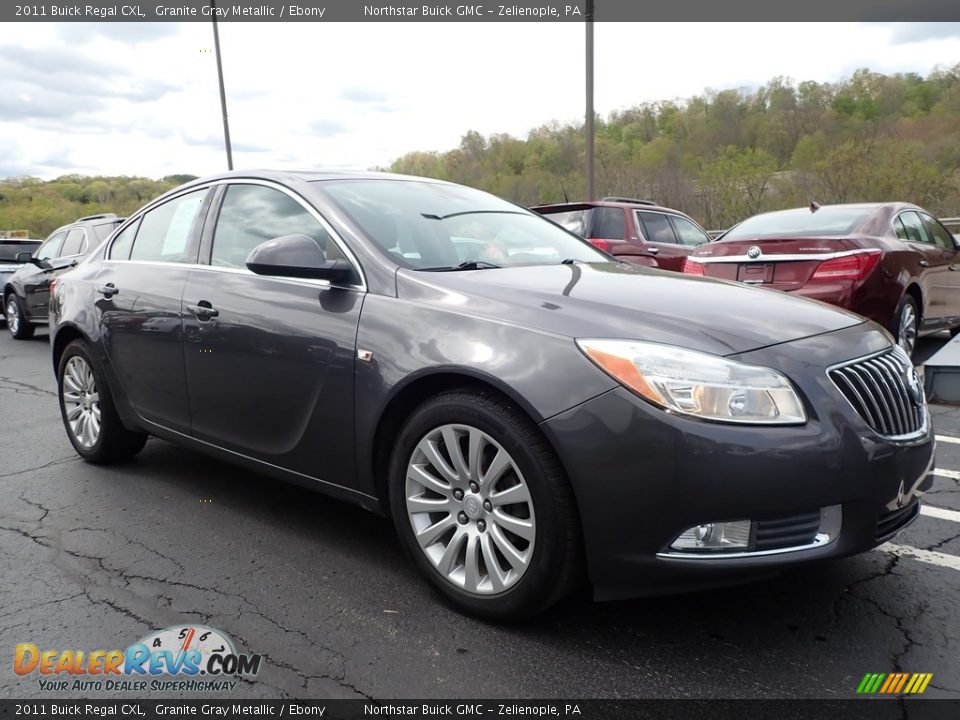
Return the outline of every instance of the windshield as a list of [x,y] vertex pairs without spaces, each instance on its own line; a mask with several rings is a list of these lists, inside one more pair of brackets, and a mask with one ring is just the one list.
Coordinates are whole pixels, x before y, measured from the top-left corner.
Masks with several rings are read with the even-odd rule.
[[533,213],[486,193],[461,186],[406,180],[355,179],[320,181],[320,185],[378,246],[399,263],[417,269],[475,269],[540,264],[555,264],[565,261],[608,262],[609,258],[585,242]]
[[871,214],[876,211],[876,207],[839,205],[822,207],[815,212],[811,212],[808,208],[794,209],[758,215],[747,219],[724,235],[722,240],[764,237],[797,237],[827,235],[848,235]]

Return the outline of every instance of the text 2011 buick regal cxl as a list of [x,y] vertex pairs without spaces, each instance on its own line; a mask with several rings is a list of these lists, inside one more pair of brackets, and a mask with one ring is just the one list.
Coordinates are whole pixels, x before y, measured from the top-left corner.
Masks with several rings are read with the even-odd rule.
[[908,358],[878,326],[858,316],[815,302],[741,285],[644,269],[617,261],[545,219],[488,194],[448,183],[385,174],[236,172],[191,182],[166,194],[133,215],[112,238],[56,283],[51,303],[51,340],[65,428],[78,454],[95,463],[134,455],[152,434],[391,515],[405,548],[425,576],[461,609],[498,618],[528,615],[549,606],[585,577],[598,598],[616,598],[724,583],[800,563],[852,555],[877,546],[918,516],[921,493],[929,487],[934,441],[922,388]]

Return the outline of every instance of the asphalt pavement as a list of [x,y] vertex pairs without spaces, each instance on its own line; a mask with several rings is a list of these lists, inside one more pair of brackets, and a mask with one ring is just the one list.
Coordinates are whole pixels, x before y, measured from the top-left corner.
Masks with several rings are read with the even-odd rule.
[[[960,408],[933,407],[938,442],[936,486],[927,498],[927,512],[890,544],[858,557],[794,571],[749,585],[684,595],[613,603],[595,603],[582,593],[532,621],[501,626],[468,618],[447,607],[404,558],[389,521],[356,508],[153,439],[135,459],[118,466],[98,467],[80,462],[68,442],[60,421],[46,332],[29,341],[13,341],[3,328],[0,347],[0,698],[44,697],[35,675],[14,675],[12,653],[18,642],[59,649],[120,649],[157,629],[198,622],[225,631],[242,650],[263,654],[265,666],[258,676],[223,697],[425,698],[569,697],[586,698],[680,697],[851,698],[866,672],[933,672],[925,697],[960,697]],[[926,340],[922,352],[931,353],[943,340]]]

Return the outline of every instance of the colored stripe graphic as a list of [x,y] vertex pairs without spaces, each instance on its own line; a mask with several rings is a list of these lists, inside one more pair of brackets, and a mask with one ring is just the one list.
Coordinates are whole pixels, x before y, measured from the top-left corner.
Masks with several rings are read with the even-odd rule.
[[856,690],[857,694],[875,694],[875,693],[892,695],[899,694],[919,694],[924,692],[932,679],[933,673],[866,673],[862,679]]

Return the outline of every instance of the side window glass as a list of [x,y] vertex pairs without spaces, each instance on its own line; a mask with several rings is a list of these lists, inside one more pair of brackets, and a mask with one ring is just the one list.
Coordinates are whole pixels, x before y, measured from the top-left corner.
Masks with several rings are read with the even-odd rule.
[[699,246],[709,241],[709,236],[694,224],[687,219],[677,216],[671,216],[670,219],[673,225],[680,243],[681,244],[692,247]]
[[625,239],[625,224],[622,210],[618,208],[602,207],[593,211],[599,213],[599,219],[592,233],[593,237],[604,239]]
[[272,188],[256,185],[236,184],[228,188],[221,207],[213,239],[211,265],[235,268],[245,268],[246,258],[255,247],[268,240],[286,235],[301,234],[311,237],[330,260],[344,257],[321,224],[301,204],[285,193]]
[[129,225],[116,237],[111,246],[109,253],[109,258],[117,260],[129,260],[135,236],[140,223],[139,219]]
[[192,192],[170,201],[148,212],[142,217],[130,258],[132,260],[184,263],[190,262],[190,243],[207,189]]
[[58,257],[71,257],[80,253],[85,237],[85,232],[79,228],[73,228],[67,234]]
[[902,240],[910,240],[909,236],[901,218],[898,216],[893,223],[895,232],[897,237]]
[[67,233],[64,231],[57,233],[48,239],[35,253],[35,257],[41,260],[47,260],[59,257],[60,251]]
[[661,213],[641,212],[636,213],[642,224],[647,242],[664,243],[669,243],[676,244],[677,240],[672,227],[667,216]]
[[951,235],[939,222],[929,215],[923,214],[922,217],[924,223],[935,244],[942,249],[951,250],[957,250],[956,246]]
[[914,242],[927,243],[931,242],[926,229],[917,213],[912,211],[901,213],[900,218],[904,225],[909,240]]

